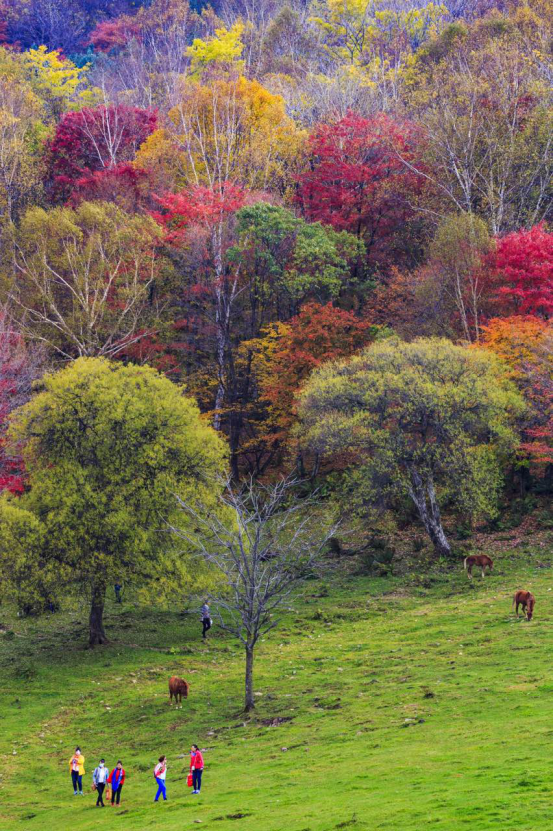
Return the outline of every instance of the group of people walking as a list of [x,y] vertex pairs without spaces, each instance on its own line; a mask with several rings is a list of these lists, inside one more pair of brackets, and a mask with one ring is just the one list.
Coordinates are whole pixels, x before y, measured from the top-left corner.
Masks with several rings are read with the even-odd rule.
[[[97,794],[96,806],[105,807],[104,798],[104,793],[107,786],[111,786],[111,805],[120,804],[122,788],[127,775],[120,759],[114,768],[110,771],[102,757],[92,775],[92,786]],[[200,794],[204,764],[203,756],[198,746],[193,743],[190,754],[190,766],[189,783],[193,788],[192,794]],[[77,747],[69,762],[74,795],[83,795],[83,786],[82,781],[85,774],[85,758],[81,751],[80,747]],[[167,758],[163,755],[159,759],[154,769],[154,776],[157,786],[157,792],[153,801],[158,802],[161,796],[165,802],[167,798],[166,780],[167,770]]]
[[[97,794],[96,806],[105,807],[103,796],[107,785],[111,785],[111,805],[120,804],[122,787],[125,781],[126,773],[120,760],[110,772],[103,758],[94,770],[92,776],[92,786]],[[74,795],[83,795],[82,779],[85,774],[85,758],[78,746],[69,762]]]

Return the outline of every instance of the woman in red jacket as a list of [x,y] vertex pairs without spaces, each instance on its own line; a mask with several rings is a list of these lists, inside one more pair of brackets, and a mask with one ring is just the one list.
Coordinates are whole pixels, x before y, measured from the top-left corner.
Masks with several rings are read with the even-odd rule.
[[204,765],[203,757],[201,752],[196,744],[193,744],[191,748],[191,759],[190,768],[193,778],[193,794],[200,794],[201,788],[201,782]]
[[118,760],[116,767],[111,772],[108,778],[108,781],[111,785],[112,794],[111,797],[111,804],[113,807],[115,799],[117,805],[120,804],[121,791],[124,783],[126,774],[122,766],[122,762]]

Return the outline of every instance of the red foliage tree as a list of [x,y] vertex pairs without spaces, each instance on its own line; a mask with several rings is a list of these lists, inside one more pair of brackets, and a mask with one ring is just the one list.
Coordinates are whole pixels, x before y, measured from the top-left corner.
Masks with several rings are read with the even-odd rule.
[[129,163],[122,163],[113,167],[88,173],[75,181],[70,201],[74,207],[83,201],[93,201],[97,200],[113,202],[127,212],[132,213],[148,207],[151,201],[151,177],[148,172]]
[[21,459],[11,454],[6,447],[6,432],[10,413],[17,407],[22,405],[30,396],[32,381],[40,375],[40,356],[38,352],[27,349],[20,335],[14,328],[5,312],[0,308],[0,491],[7,490],[15,494],[22,493],[24,486],[24,471]]
[[8,11],[4,0],[0,0],[0,45],[4,45],[8,43],[9,40],[8,35]]
[[338,230],[346,230],[364,239],[370,259],[373,263],[403,258],[401,237],[406,223],[415,218],[413,206],[423,187],[423,178],[410,171],[406,163],[415,157],[413,126],[399,125],[383,113],[367,120],[351,112],[335,124],[320,124],[309,139],[310,154],[309,167],[299,178],[298,201],[307,219],[331,225]]
[[[209,339],[209,329],[215,335],[215,358],[218,379],[214,410],[214,425],[217,430],[221,428],[221,412],[227,381],[229,357],[232,353],[232,316],[239,289],[239,274],[226,260],[226,252],[234,240],[232,233],[232,219],[237,210],[245,204],[246,196],[244,190],[226,181],[220,188],[194,187],[186,192],[170,194],[157,199],[161,209],[151,215],[165,228],[167,245],[177,252],[186,252],[192,259],[184,269],[193,272],[196,278],[185,289],[183,301],[188,313],[186,319],[177,321],[175,325],[182,330],[198,327],[198,320],[204,318],[205,327],[203,333]],[[198,304],[200,308],[196,314],[189,314]]]
[[543,357],[541,361],[528,367],[528,378],[527,397],[531,405],[534,422],[526,431],[526,439],[521,446],[522,450],[527,453],[532,461],[541,466],[553,465],[553,375],[551,371],[551,365],[553,361],[553,330],[543,345],[542,353]]
[[99,173],[95,185],[104,173],[133,160],[139,147],[157,126],[157,112],[124,105],[108,106],[85,108],[80,111],[66,113],[57,126],[54,136],[48,144],[46,158],[46,183],[53,201],[66,201],[71,198],[78,183],[92,174]]
[[171,244],[181,245],[186,239],[191,229],[195,226],[210,230],[218,228],[221,223],[245,204],[245,193],[241,188],[227,181],[221,189],[198,186],[194,187],[187,191],[155,198],[162,210],[152,213],[153,218],[162,225],[166,232],[166,241]]
[[496,286],[497,298],[506,313],[526,315],[535,315],[546,320],[553,316],[553,234],[547,232],[543,223],[533,227],[529,230],[521,230],[510,234],[498,240],[495,249],[490,255],[486,263],[489,276]]
[[120,17],[112,20],[104,20],[98,23],[90,35],[89,42],[93,47],[95,51],[107,53],[115,52],[123,48],[132,40],[140,40],[141,28],[138,22],[128,15],[124,15]]

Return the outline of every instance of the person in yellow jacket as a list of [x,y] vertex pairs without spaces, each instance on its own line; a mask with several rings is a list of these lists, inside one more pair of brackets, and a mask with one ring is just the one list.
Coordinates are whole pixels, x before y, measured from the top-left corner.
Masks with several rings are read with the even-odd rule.
[[69,764],[74,791],[74,795],[83,795],[82,784],[82,779],[85,772],[84,764],[85,758],[78,746],[69,762]]

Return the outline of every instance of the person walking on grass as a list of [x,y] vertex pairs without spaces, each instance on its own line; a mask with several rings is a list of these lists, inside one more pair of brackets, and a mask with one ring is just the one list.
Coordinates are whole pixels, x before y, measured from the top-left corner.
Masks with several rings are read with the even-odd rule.
[[204,763],[202,753],[196,744],[193,744],[191,748],[191,757],[190,768],[193,778],[193,794],[200,794],[202,775],[204,767]]
[[120,804],[121,792],[125,780],[126,774],[121,761],[119,760],[115,768],[111,772],[108,778],[108,781],[111,785],[112,792],[111,799],[111,805],[114,806],[114,800],[118,806]]
[[158,803],[160,795],[163,796],[163,801],[167,800],[165,780],[166,780],[166,775],[167,767],[166,756],[160,756],[157,764],[154,769],[154,775],[158,788],[154,801]]
[[82,779],[85,772],[84,764],[85,758],[79,747],[77,747],[74,754],[69,761],[69,765],[72,781],[74,791],[74,795],[83,795],[82,784]]
[[106,807],[103,800],[103,795],[108,779],[109,771],[105,764],[105,760],[101,759],[98,766],[94,770],[92,778],[93,785],[97,792],[97,799],[96,806]]
[[211,628],[212,622],[210,615],[210,610],[209,606],[206,601],[201,608],[201,618],[203,627],[202,636],[206,640],[206,632]]

